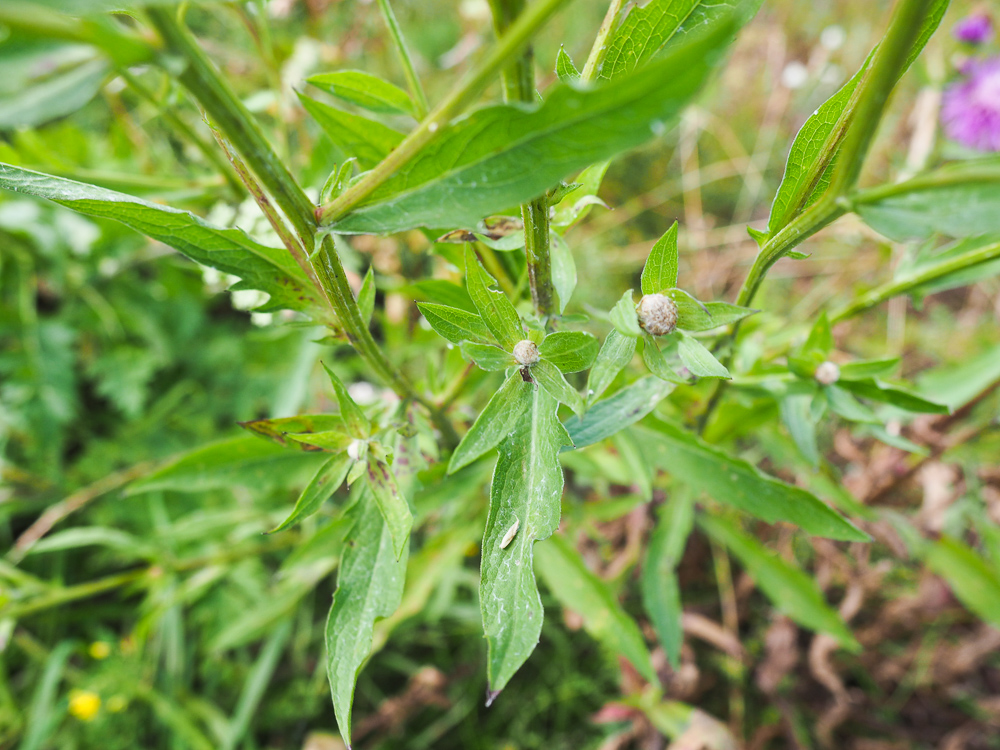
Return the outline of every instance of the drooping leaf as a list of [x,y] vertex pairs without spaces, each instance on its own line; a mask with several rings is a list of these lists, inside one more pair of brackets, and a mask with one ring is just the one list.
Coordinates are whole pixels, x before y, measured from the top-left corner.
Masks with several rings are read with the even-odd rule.
[[535,198],[573,172],[645,142],[664,129],[664,123],[676,116],[706,79],[715,61],[732,38],[733,24],[721,21],[705,34],[677,47],[658,61],[613,84],[583,88],[561,83],[549,89],[545,102],[539,106],[505,105],[482,108],[441,129],[433,148],[424,149],[371,194],[362,205],[333,224],[334,231],[345,233],[385,233],[423,226],[474,226],[481,218]]
[[184,453],[165,466],[132,483],[127,490],[128,495],[160,490],[195,492],[238,486],[248,487],[256,490],[275,487],[302,486],[326,458],[321,454],[291,450],[272,442],[260,440],[252,436],[242,436],[213,443]]
[[114,219],[145,235],[170,246],[197,262],[240,277],[241,281],[233,289],[252,288],[267,292],[272,299],[262,309],[284,308],[307,311],[321,306],[304,275],[287,250],[269,247],[256,243],[240,230],[216,227],[189,212],[149,202],[121,193],[0,163],[0,188],[50,200],[87,216]]
[[836,611],[828,605],[815,581],[801,569],[794,566],[766,548],[752,536],[740,530],[737,526],[722,518],[704,514],[698,516],[698,525],[712,537],[726,546],[738,559],[759,588],[763,591],[779,610],[804,627],[831,635],[846,649],[859,652],[862,648]]
[[552,595],[564,606],[582,617],[585,630],[617,655],[626,658],[646,680],[654,684],[658,683],[649,652],[636,622],[623,609],[604,581],[589,570],[577,551],[562,536],[556,535],[538,546],[535,552],[534,570],[545,582]]
[[351,460],[346,454],[337,454],[330,457],[318,470],[298,498],[291,514],[278,526],[273,529],[268,533],[275,533],[283,530],[308,517],[317,511],[328,498],[340,487],[347,475]]
[[514,346],[525,337],[519,316],[513,305],[503,292],[490,288],[496,283],[492,276],[483,268],[470,245],[465,249],[466,273],[466,281],[469,293],[484,323],[504,348],[508,351],[513,351]]
[[539,347],[540,356],[555,365],[564,373],[570,373],[588,369],[593,363],[598,353],[599,345],[598,340],[592,334],[578,331],[559,331],[548,335]]
[[620,390],[608,398],[595,403],[582,418],[576,417],[570,419],[565,423],[575,448],[582,448],[600,441],[633,424],[649,414],[674,388],[674,384],[666,382],[654,376],[646,376]]
[[858,380],[839,380],[837,385],[858,396],[876,401],[890,404],[904,410],[919,413],[947,414],[951,411],[947,405],[928,400],[914,392],[895,386],[890,386],[872,377]]
[[397,86],[369,73],[357,70],[345,70],[313,75],[307,78],[307,82],[336,97],[373,112],[382,113],[392,113],[415,114],[413,104],[408,94]]
[[556,59],[555,72],[560,81],[567,83],[572,83],[577,82],[580,78],[580,74],[569,55],[565,50],[561,44]]
[[340,378],[323,362],[323,368],[327,373],[335,392],[340,409],[341,416],[350,435],[357,439],[364,439],[369,436],[371,429],[371,423],[358,405],[354,402]]
[[678,272],[678,250],[677,246],[678,222],[675,221],[663,236],[653,245],[648,256],[641,275],[641,289],[643,295],[656,294],[676,287]]
[[570,407],[577,415],[581,415],[584,409],[585,402],[580,393],[568,383],[558,368],[547,360],[543,359],[531,366],[531,377],[556,400]]
[[706,443],[691,433],[664,420],[649,421],[648,427],[636,427],[640,445],[653,465],[697,489],[705,492],[719,502],[733,506],[767,522],[787,521],[797,525],[809,534],[846,541],[867,541],[869,537],[809,492],[766,475],[750,464]]
[[401,557],[408,544],[413,518],[407,499],[403,495],[390,466],[370,455],[368,456],[366,473],[369,487],[389,531],[397,561]]
[[758,311],[724,302],[715,301],[704,303],[699,302],[680,289],[674,289],[666,294],[677,304],[678,312],[678,318],[677,327],[690,332],[700,332],[731,324],[756,313]]
[[340,110],[299,93],[298,97],[303,106],[338,148],[342,150],[346,156],[356,158],[362,169],[370,169],[401,143],[405,135],[374,120]]
[[618,375],[631,361],[635,353],[636,339],[622,334],[613,328],[607,335],[588,376],[587,397],[589,403],[596,402]]
[[641,587],[643,602],[652,624],[673,668],[679,668],[681,647],[683,640],[681,621],[682,612],[680,590],[676,569],[680,562],[694,520],[694,505],[692,496],[685,492],[675,492],[659,511],[656,525],[650,537],[642,570]]
[[[501,691],[535,648],[541,631],[543,611],[534,577],[533,554],[534,541],[548,538],[556,529],[559,523],[563,476],[558,457],[561,447],[572,444],[557,416],[557,402],[542,389],[531,387],[529,407],[508,437],[501,442],[490,491],[490,506],[482,548],[480,596],[484,629],[488,646],[488,673],[490,701]],[[500,544],[516,522],[518,531],[503,549]]]
[[532,401],[531,394],[534,386],[522,379],[520,372],[514,372],[492,397],[453,453],[448,468],[448,474],[452,473],[465,466],[497,446],[514,429]]
[[558,296],[558,305],[559,313],[563,315],[577,285],[577,272],[574,258],[569,246],[561,236],[554,232],[550,235],[550,250],[552,282]]
[[693,375],[700,377],[707,377],[728,379],[732,377],[727,368],[719,362],[711,352],[699,341],[693,337],[681,333],[678,345],[678,353],[683,363]]
[[492,372],[503,371],[518,364],[511,353],[493,344],[481,344],[465,341],[460,346],[462,353],[478,365],[481,369]]
[[435,331],[444,338],[455,344],[460,344],[464,341],[470,341],[482,344],[495,344],[496,340],[479,315],[456,308],[427,302],[421,302],[416,305],[424,317]]

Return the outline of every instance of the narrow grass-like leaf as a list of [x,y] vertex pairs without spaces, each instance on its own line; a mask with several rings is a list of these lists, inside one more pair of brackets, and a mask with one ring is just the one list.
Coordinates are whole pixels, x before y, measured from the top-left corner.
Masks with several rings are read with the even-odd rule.
[[364,71],[354,70],[344,70],[330,73],[316,74],[305,79],[308,83],[334,96],[373,112],[415,114],[413,103],[407,93],[393,84]]
[[145,235],[172,247],[197,262],[240,277],[242,281],[233,288],[252,288],[267,292],[271,298],[262,309],[284,308],[307,311],[322,306],[303,273],[287,250],[268,247],[255,242],[240,230],[216,227],[186,211],[152,203],[121,193],[0,163],[0,188],[50,200],[87,216],[116,220]]
[[675,221],[663,236],[652,247],[648,256],[641,275],[641,289],[643,295],[656,294],[676,287],[678,272],[678,250],[677,246],[678,222]]
[[545,582],[552,595],[564,606],[582,617],[585,630],[617,655],[626,658],[646,680],[654,684],[659,684],[649,652],[637,623],[626,613],[605,582],[588,569],[578,553],[565,538],[556,535],[538,546],[535,552],[534,570]]
[[281,531],[297,523],[315,513],[322,505],[341,485],[346,477],[351,461],[347,454],[337,454],[330,457],[328,461],[321,466],[298,498],[292,512],[285,521],[268,533],[275,533]]
[[638,441],[652,464],[697,489],[705,492],[721,503],[731,505],[767,522],[787,521],[796,524],[809,534],[847,541],[868,541],[869,537],[809,492],[766,475],[747,462],[706,443],[693,434],[666,421],[650,421],[649,427],[637,427]]
[[403,134],[376,121],[340,110],[299,93],[298,97],[303,106],[338,148],[342,150],[347,156],[356,158],[363,169],[370,169],[401,143],[404,138]]
[[366,474],[369,487],[382,515],[390,534],[396,559],[400,559],[408,544],[413,518],[407,499],[403,494],[390,467],[385,463],[369,455],[367,462]]
[[613,328],[607,336],[588,375],[588,403],[594,403],[612,383],[617,376],[631,361],[635,353],[636,339],[622,334]]
[[[537,645],[543,618],[542,605],[534,578],[533,553],[534,542],[549,537],[559,524],[563,477],[558,455],[562,447],[572,444],[557,416],[557,402],[542,389],[531,387],[529,406],[511,433],[500,444],[490,492],[490,505],[482,547],[480,598],[484,628],[488,646],[488,676],[491,701],[506,685]],[[520,529],[507,546],[501,549],[502,540],[516,522]]]
[[346,233],[386,233],[424,226],[473,226],[484,217],[537,197],[574,171],[639,145],[664,131],[665,123],[677,115],[701,86],[732,37],[734,24],[720,21],[705,33],[667,53],[662,59],[612,84],[581,88],[561,82],[549,89],[543,105],[493,105],[473,112],[440,130],[433,148],[426,148],[375,189],[362,205],[333,224],[335,231]]
[[679,668],[681,647],[683,640],[681,621],[682,611],[679,582],[676,570],[680,562],[694,520],[694,503],[690,492],[674,492],[668,503],[659,510],[656,526],[650,537],[642,570],[641,587],[643,602],[652,624],[674,670]]
[[455,472],[494,448],[514,429],[532,401],[533,384],[524,381],[519,372],[514,372],[492,397],[453,453],[448,468],[449,473]]
[[581,394],[567,382],[565,378],[558,368],[549,361],[543,359],[531,366],[531,375],[534,380],[555,399],[571,408],[578,416],[582,414],[585,404],[584,400]]
[[992,566],[967,546],[955,538],[946,535],[927,547],[925,560],[930,569],[945,579],[959,600],[970,610],[984,620],[1000,628],[1000,568],[996,565]]
[[548,335],[539,347],[540,356],[555,365],[564,373],[570,373],[588,369],[593,363],[598,353],[599,343],[596,337],[589,333],[577,331],[560,331]]
[[570,419],[565,423],[575,448],[581,448],[600,441],[633,424],[649,414],[674,388],[674,384],[666,382],[654,376],[646,376],[620,390],[608,398],[595,403],[582,418],[576,417]]
[[719,362],[709,350],[698,340],[690,336],[681,334],[678,344],[678,353],[683,363],[693,375],[700,377],[707,377],[728,379],[732,377],[727,368]]
[[461,352],[482,369],[491,372],[503,371],[518,364],[511,353],[493,344],[481,344],[467,341],[460,344]]
[[480,316],[457,308],[426,302],[421,302],[416,305],[435,332],[454,344],[460,344],[464,341],[470,341],[482,344],[495,344],[496,340]]
[[323,368],[327,373],[335,392],[338,403],[340,407],[341,416],[350,435],[357,439],[364,439],[370,436],[371,424],[367,417],[350,396],[346,387],[337,375],[323,362]]
[[483,268],[471,246],[467,246],[465,251],[466,281],[469,293],[484,323],[504,348],[508,351],[513,351],[514,346],[525,337],[518,313],[511,302],[502,291],[490,288],[496,283],[492,276]]
[[701,514],[698,518],[699,526],[713,538],[725,545],[738,559],[757,585],[784,615],[788,616],[804,627],[831,635],[846,649],[857,652],[862,648],[839,615],[825,600],[815,581],[805,572],[789,563],[765,547],[753,537],[722,518]]

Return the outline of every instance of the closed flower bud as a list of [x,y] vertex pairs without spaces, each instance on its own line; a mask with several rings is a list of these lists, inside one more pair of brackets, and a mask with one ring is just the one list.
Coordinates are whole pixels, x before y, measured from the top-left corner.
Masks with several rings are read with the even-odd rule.
[[823,361],[817,368],[814,374],[815,380],[822,385],[826,386],[834,384],[839,380],[840,372],[838,365],[830,361]]
[[530,340],[525,339],[518,342],[514,347],[512,352],[515,359],[521,366],[529,366],[538,362],[540,358],[537,345]]
[[678,309],[675,301],[661,293],[646,295],[642,297],[637,308],[637,313],[640,326],[647,332],[655,336],[663,336],[672,333],[676,328],[678,317]]

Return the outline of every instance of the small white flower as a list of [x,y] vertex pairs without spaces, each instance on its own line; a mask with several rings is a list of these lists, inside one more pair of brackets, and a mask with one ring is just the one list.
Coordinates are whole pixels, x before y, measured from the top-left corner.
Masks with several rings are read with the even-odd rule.
[[817,382],[825,386],[834,384],[839,380],[840,372],[838,365],[830,361],[823,361],[817,368],[813,376]]

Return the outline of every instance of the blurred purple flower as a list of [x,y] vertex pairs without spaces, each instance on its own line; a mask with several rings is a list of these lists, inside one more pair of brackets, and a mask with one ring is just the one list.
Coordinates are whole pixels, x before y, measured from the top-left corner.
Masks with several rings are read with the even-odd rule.
[[945,131],[949,137],[967,147],[981,151],[1000,151],[1000,56],[982,61],[970,63],[965,72],[968,78],[949,87],[943,94],[941,116]]
[[990,17],[981,13],[968,16],[957,23],[952,30],[954,36],[958,41],[976,45],[985,43],[992,36],[992,23]]

